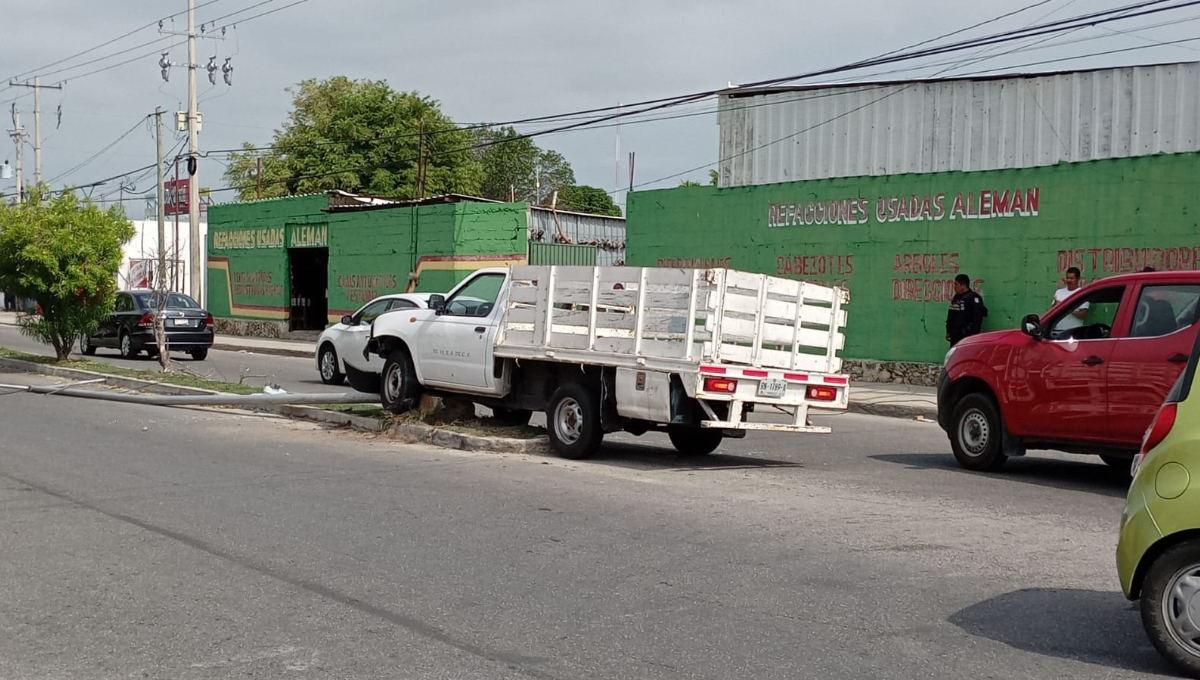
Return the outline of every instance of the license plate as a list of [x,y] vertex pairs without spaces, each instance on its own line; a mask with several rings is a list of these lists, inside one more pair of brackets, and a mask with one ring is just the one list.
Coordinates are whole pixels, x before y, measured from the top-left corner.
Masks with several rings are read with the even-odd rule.
[[787,389],[787,381],[780,379],[773,379],[769,378],[761,381],[758,386],[757,395],[761,397],[766,397],[779,398],[785,396]]
[[172,320],[173,326],[189,326],[190,324],[188,319],[177,318]]

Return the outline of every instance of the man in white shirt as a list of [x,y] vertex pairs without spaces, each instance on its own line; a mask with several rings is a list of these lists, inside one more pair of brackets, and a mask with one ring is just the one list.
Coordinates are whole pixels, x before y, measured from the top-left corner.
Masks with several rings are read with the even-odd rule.
[[[1066,286],[1056,289],[1054,296],[1055,304],[1072,296],[1080,288],[1081,272],[1078,267],[1070,267],[1066,272],[1065,276]],[[1089,304],[1085,303],[1068,315],[1060,320],[1056,325],[1056,330],[1067,331],[1083,325],[1088,313]]]

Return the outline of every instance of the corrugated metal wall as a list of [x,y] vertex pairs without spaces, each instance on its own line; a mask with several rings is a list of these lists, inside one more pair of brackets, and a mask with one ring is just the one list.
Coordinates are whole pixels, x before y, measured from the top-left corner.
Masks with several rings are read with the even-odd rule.
[[1059,163],[1200,150],[1200,62],[992,79],[965,79],[831,87],[722,96],[719,113],[721,145],[720,186],[729,187],[827,178],[1033,167]]
[[[553,212],[547,209],[531,208],[529,212],[529,241],[532,254],[534,244],[554,244],[595,246],[597,250],[595,266],[616,266],[625,264],[625,248],[626,234],[624,218],[599,216],[567,212]],[[568,241],[562,242],[559,228]]]

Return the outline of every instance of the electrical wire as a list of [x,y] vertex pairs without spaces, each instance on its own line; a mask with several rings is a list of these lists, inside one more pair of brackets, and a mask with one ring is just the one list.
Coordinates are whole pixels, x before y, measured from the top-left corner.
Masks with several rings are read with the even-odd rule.
[[125,139],[139,128],[149,116],[146,116],[138,120],[131,128],[121,135],[114,141],[107,145],[87,159],[63,173],[49,180],[48,183],[53,184],[65,177],[70,175],[91,163]]

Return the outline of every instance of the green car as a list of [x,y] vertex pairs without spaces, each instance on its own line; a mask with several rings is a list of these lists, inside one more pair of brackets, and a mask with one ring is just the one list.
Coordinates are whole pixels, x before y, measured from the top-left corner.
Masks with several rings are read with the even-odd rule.
[[1142,622],[1150,639],[1162,655],[1191,676],[1200,678],[1200,476],[1196,485],[1191,485],[1191,474],[1200,475],[1200,389],[1193,390],[1200,348],[1198,337],[1186,366],[1146,433],[1141,449],[1133,463],[1133,478],[1121,520],[1116,559],[1123,592],[1131,600],[1139,599]]

